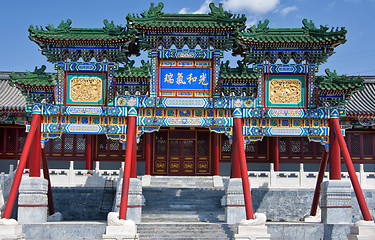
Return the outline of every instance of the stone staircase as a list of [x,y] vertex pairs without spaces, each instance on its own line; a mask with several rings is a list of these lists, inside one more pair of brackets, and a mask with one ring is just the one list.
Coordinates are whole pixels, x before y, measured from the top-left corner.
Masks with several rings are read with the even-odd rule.
[[145,206],[142,211],[142,223],[137,224],[140,239],[232,239],[234,226],[225,223],[225,215],[224,208],[221,207],[220,201],[225,191],[221,188],[214,188],[212,177],[152,177],[151,183],[151,187],[143,187],[143,194],[146,200]]
[[202,177],[198,177],[176,176],[152,176],[151,179],[151,187],[155,187],[176,188],[214,188],[213,176]]

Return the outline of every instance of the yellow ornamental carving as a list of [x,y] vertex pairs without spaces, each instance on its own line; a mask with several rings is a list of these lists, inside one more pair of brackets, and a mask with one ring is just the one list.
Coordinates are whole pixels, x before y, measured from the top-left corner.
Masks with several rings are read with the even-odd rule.
[[70,86],[70,96],[71,100],[75,101],[96,102],[102,99],[102,81],[100,78],[94,77],[75,77],[71,79]]
[[270,86],[269,93],[270,97],[270,101],[274,104],[297,104],[301,102],[301,82],[297,80],[289,79],[273,79],[275,80],[271,80],[269,86]]

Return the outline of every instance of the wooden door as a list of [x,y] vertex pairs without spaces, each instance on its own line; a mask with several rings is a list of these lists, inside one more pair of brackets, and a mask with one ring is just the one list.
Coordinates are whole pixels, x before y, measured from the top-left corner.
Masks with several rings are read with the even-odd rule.
[[210,154],[210,134],[208,130],[204,129],[199,130],[181,129],[173,130],[163,129],[155,135],[154,153],[154,158],[152,162],[152,175],[159,175],[184,176],[207,175],[212,175],[212,170]]

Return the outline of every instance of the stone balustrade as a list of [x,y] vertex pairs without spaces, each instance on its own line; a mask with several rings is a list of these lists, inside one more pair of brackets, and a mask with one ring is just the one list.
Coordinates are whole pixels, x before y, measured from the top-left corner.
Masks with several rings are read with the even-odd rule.
[[[300,171],[274,171],[273,162],[270,165],[270,171],[248,171],[248,173],[252,188],[261,188],[259,187],[268,188],[315,188],[316,184],[316,180],[318,176],[318,172],[310,172],[304,171],[304,164],[300,164]],[[375,172],[365,172],[363,164],[360,164],[360,171],[356,173],[360,183],[363,189],[374,189],[375,183]],[[340,177],[344,180],[350,180],[348,172],[342,172]],[[329,172],[325,172],[324,176],[324,180],[328,180],[329,176]]]
[[[300,163],[300,171],[274,171],[273,162],[270,165],[270,171],[248,171],[248,173],[252,188],[299,188],[314,189],[316,184],[317,172],[304,171],[304,164]],[[97,187],[103,187],[106,180],[112,180],[116,183],[120,175],[120,170],[104,170],[100,169],[100,163],[96,162],[95,170],[90,170],[74,169],[74,162],[71,160],[69,169],[50,169],[50,177],[53,187],[72,187],[76,186]],[[356,174],[363,189],[373,189],[375,185],[375,172],[364,172],[364,164],[360,164],[360,171]],[[4,192],[9,192],[14,173],[12,166],[11,167],[11,174],[7,174],[1,173],[0,178],[0,184]],[[349,180],[349,174],[346,172],[342,172],[341,176],[343,180]],[[329,173],[325,172],[324,180],[328,180]]]
[[9,167],[9,172],[10,173],[6,174],[3,172],[1,172],[0,177],[0,212],[1,214],[5,206],[5,203],[8,198],[12,183],[13,183],[13,181],[15,173],[14,167],[15,166],[11,165]]

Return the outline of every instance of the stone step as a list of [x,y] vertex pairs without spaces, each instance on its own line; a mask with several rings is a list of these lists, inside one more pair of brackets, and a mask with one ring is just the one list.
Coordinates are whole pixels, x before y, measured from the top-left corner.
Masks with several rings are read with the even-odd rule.
[[185,223],[159,223],[142,223],[137,225],[139,235],[141,240],[144,239],[231,239],[233,236],[233,231],[234,227],[232,225],[217,223],[203,223],[199,222]]
[[152,176],[151,179],[151,187],[158,187],[156,186],[165,187],[171,187],[192,188],[199,188],[203,187],[212,188],[214,187],[213,180],[212,176],[203,177],[187,176]]
[[225,218],[225,215],[223,211],[219,211],[221,212],[176,212],[170,213],[172,212],[165,212],[147,213],[142,214],[142,222],[224,222]]

